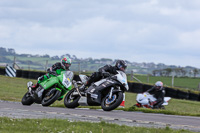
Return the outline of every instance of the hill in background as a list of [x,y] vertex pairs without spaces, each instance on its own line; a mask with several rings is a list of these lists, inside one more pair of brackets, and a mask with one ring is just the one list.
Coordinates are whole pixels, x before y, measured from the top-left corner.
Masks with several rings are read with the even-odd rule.
[[[22,69],[40,70],[44,71],[47,68],[51,66],[56,62],[59,62],[63,56],[67,56],[71,58],[73,61],[71,68],[72,71],[97,71],[99,67],[101,67],[105,65],[106,64],[114,65],[117,59],[113,60],[108,58],[94,59],[92,57],[86,58],[79,58],[74,55],[67,54],[60,56],[60,57],[56,55],[51,57],[48,55],[41,55],[21,54],[17,54],[13,48],[11,48],[5,49],[7,48],[0,47],[0,63],[6,63],[10,65],[14,64],[15,63]],[[178,76],[192,76],[194,77],[199,76],[199,69],[196,68],[191,66],[182,67],[173,65],[166,65],[162,63],[154,64],[156,63],[150,62],[152,63],[148,63],[142,62],[144,63],[131,62],[127,60],[126,61],[128,65],[126,73],[130,73],[145,74],[150,74],[156,76],[169,76],[173,75]]]

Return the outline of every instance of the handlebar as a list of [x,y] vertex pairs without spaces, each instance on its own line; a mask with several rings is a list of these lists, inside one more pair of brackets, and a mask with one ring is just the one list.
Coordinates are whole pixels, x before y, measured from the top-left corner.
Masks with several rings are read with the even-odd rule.
[[73,83],[75,88],[78,88],[77,82],[74,80],[71,82]]
[[56,76],[58,76],[58,74],[54,71],[50,71],[49,74]]

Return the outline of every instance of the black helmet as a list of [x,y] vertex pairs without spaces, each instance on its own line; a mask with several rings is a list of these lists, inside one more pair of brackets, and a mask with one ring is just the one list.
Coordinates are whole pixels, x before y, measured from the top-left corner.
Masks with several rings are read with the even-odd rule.
[[117,60],[115,66],[116,66],[118,70],[125,71],[125,70],[127,67],[127,63],[123,60]]

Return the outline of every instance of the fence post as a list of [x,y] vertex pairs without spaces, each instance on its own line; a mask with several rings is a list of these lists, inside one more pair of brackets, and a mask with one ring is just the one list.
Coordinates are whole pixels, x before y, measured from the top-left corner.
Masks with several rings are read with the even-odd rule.
[[131,70],[131,81],[133,81],[133,70]]
[[15,68],[16,60],[16,56],[14,56],[14,59],[13,66],[11,67]]
[[147,83],[149,83],[149,73],[147,76]]
[[172,87],[174,87],[174,75],[172,75]]
[[48,60],[46,60],[45,71],[46,73],[48,65]]
[[28,69],[30,72],[30,62],[28,62]]
[[80,62],[78,62],[78,70],[80,75],[81,71],[80,68],[81,70],[80,66]]
[[198,86],[199,92],[200,90],[200,84],[199,82]]

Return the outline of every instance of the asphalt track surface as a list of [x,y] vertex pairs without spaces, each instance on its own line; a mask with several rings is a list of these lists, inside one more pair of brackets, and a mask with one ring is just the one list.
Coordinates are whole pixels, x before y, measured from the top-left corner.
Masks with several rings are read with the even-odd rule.
[[84,109],[79,108],[73,109],[64,108],[50,107],[44,107],[38,104],[34,104],[30,106],[24,106],[19,102],[0,101],[0,117],[21,118],[50,118],[63,119],[67,119],[71,121],[80,121],[97,122],[104,121],[109,123],[113,123],[121,125],[134,126],[153,127],[158,128],[162,128],[169,127],[173,129],[182,129],[189,130],[197,132],[200,132],[200,117],[181,116],[173,115],[156,114],[150,113],[134,112],[130,112],[115,110],[108,112],[102,111],[104,110]]

